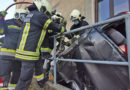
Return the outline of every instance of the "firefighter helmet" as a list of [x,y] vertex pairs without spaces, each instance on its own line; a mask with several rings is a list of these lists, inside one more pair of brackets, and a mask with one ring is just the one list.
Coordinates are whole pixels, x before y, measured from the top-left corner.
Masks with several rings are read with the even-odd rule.
[[70,16],[70,20],[74,21],[75,20],[81,20],[81,14],[79,10],[75,9],[71,12]]
[[22,22],[24,20],[27,14],[27,11],[23,9],[16,9],[14,17],[14,19],[20,19]]
[[51,14],[52,10],[50,3],[46,0],[35,0],[35,2],[34,2],[38,9],[38,10],[42,12]]
[[42,6],[41,1],[39,0],[35,0],[34,3],[39,11],[40,11],[40,10]]

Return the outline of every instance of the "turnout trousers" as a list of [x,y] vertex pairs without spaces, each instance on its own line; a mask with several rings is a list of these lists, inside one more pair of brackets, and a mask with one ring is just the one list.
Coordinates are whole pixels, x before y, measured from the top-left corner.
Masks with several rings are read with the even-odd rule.
[[33,75],[35,71],[35,75],[38,76],[42,75],[43,73],[43,67],[44,61],[41,59],[36,62],[32,62],[22,61],[22,65],[20,77],[15,90],[28,90],[29,86],[31,83],[33,76]]

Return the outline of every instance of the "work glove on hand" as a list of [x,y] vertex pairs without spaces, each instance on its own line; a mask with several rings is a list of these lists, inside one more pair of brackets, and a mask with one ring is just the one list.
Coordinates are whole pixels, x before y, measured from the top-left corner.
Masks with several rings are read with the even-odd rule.
[[7,12],[5,11],[1,11],[0,13],[4,18],[6,16]]

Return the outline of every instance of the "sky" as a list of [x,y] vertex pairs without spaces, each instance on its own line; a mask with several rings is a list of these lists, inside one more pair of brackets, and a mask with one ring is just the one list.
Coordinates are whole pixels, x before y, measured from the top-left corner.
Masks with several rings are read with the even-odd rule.
[[[7,7],[13,3],[15,2],[12,0],[0,0],[0,5],[1,3],[0,7],[0,11],[2,11],[6,9]],[[5,19],[9,19],[13,18],[15,10],[15,7],[17,6],[14,6],[12,7],[7,11],[8,13],[6,17],[5,18]]]

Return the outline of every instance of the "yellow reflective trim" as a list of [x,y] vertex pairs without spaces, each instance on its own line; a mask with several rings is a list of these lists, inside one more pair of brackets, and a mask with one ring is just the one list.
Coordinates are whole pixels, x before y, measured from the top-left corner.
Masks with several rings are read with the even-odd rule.
[[48,30],[48,33],[52,33],[54,31],[52,30]]
[[52,21],[50,20],[49,20],[45,28],[47,28],[44,30],[46,30]]
[[19,50],[23,50],[25,46],[26,40],[29,33],[30,25],[30,23],[26,23],[26,25],[23,32],[22,37],[22,39],[20,43]]
[[45,30],[46,30],[52,21],[50,20],[49,20],[45,28]]
[[51,19],[48,19],[44,25],[43,29],[46,30],[47,29],[49,25],[52,21]]
[[31,23],[27,23],[28,26],[29,24],[28,30],[27,28],[27,33],[25,37],[23,45],[22,50],[24,49],[27,38],[28,34],[29,34],[30,24]]
[[64,33],[65,29],[66,28],[62,27],[61,32],[62,33]]
[[1,48],[1,51],[4,52],[16,53],[16,50],[4,48]]
[[15,57],[18,58],[26,60],[39,60],[39,57],[34,57],[21,55],[20,54],[16,54]]
[[12,87],[16,87],[16,84],[10,84],[7,86]]
[[17,50],[16,52],[21,54],[30,55],[39,56],[41,54],[39,52],[35,52],[27,51],[22,51],[18,49]]
[[2,29],[4,28],[0,29],[0,34],[3,34],[4,33],[4,29]]
[[40,79],[44,77],[44,74],[39,75],[35,76],[37,78],[35,79]]
[[44,39],[46,34],[46,32],[43,28],[41,35],[37,46],[36,51],[39,52],[39,50]]
[[39,50],[44,39],[46,34],[46,30],[49,25],[52,21],[49,19],[48,19],[44,25],[43,29],[42,30],[40,38],[37,46],[36,51],[39,52]]
[[23,28],[13,25],[9,25],[8,28],[12,28],[21,29]]
[[51,52],[53,50],[49,48],[41,48],[42,51],[47,51]]

